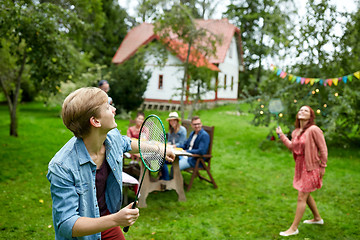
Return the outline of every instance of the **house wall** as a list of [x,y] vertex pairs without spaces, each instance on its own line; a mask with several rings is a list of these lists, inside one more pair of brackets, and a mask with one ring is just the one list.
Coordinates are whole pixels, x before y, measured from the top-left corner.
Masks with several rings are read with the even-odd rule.
[[[219,68],[221,71],[218,75],[218,89],[217,98],[220,99],[237,99],[239,74],[239,59],[237,50],[236,41],[235,37],[233,37],[229,48],[223,63],[219,63]],[[224,84],[225,74],[226,76],[226,90]],[[231,82],[233,76],[233,87],[231,91]]]
[[[181,80],[183,77],[183,71],[182,67],[178,67],[181,65],[181,61],[177,58],[169,53],[168,56],[168,60],[165,66],[162,68],[154,64],[150,64],[157,62],[151,56],[147,56],[147,60],[148,64],[146,66],[146,70],[149,70],[153,73],[148,83],[147,89],[144,94],[145,99],[149,99],[169,101],[170,100],[176,101],[180,101],[180,90],[176,90],[181,87]],[[159,75],[163,75],[163,85],[162,89],[159,89]]]
[[[184,73],[182,63],[177,57],[172,55],[169,52],[167,64],[162,68],[155,64],[155,60],[152,56],[147,56],[147,62],[146,69],[152,71],[152,75],[150,79],[146,90],[144,94],[145,101],[150,102],[152,101],[157,102],[169,102],[180,103],[180,94],[181,82]],[[223,63],[219,64],[219,69],[222,71],[218,73],[218,87],[217,100],[236,100],[238,91],[239,60],[237,50],[235,37],[233,37],[232,41]],[[201,98],[205,101],[212,101],[216,100],[216,96],[215,91],[207,91]],[[163,75],[163,84],[161,89],[159,89],[159,75]],[[212,79],[212,87],[215,87],[216,78]],[[226,76],[226,89],[224,88],[224,84],[225,74]],[[231,91],[231,80],[233,76],[233,87]],[[190,89],[191,92],[196,92],[196,89]]]

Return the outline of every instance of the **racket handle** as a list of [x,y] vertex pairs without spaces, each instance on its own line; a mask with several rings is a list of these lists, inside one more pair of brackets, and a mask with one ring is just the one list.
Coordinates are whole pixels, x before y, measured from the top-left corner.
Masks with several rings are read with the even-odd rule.
[[[128,232],[130,226],[127,226],[123,228],[124,233],[125,232]],[[136,199],[133,203],[132,208],[133,209],[135,209],[136,205]]]
[[130,226],[127,226],[123,228],[123,232],[126,232],[124,233],[128,232]]

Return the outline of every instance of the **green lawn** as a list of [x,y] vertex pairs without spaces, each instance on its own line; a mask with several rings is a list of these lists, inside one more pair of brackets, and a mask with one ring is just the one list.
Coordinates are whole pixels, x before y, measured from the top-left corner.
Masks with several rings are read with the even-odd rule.
[[[269,129],[265,127],[255,127],[250,124],[252,117],[246,114],[238,115],[239,105],[229,105],[210,110],[198,112],[205,125],[215,125],[215,132],[213,149],[212,172],[219,189],[214,189],[209,183],[196,180],[190,192],[186,192],[187,202],[178,202],[175,191],[151,193],[147,199],[148,208],[140,209],[140,218],[126,235],[127,239],[271,239],[280,239],[279,232],[287,229],[293,220],[296,204],[297,191],[292,188],[294,165],[291,153],[280,144],[273,141],[265,142]],[[6,105],[0,105],[0,114],[2,120],[0,124],[0,193],[0,239],[54,239],[54,233],[51,212],[51,199],[48,182],[46,178],[47,165],[52,157],[72,135],[63,125],[59,115],[61,109],[47,108],[38,103],[32,103],[19,106],[19,138],[9,137],[9,115]],[[321,214],[325,221],[324,226],[316,226],[300,224],[299,228],[300,234],[289,239],[359,239],[360,219],[360,149],[343,149],[331,147],[329,151],[328,167],[325,175],[323,188],[313,194]],[[128,120],[117,120],[118,126],[122,133],[126,132]],[[165,121],[168,112],[150,112],[157,114]],[[307,208],[303,220],[311,217],[311,212]],[[185,181],[189,181],[191,175],[183,173]],[[246,106],[241,106],[242,111],[246,112]],[[258,147],[263,141],[262,148]]]

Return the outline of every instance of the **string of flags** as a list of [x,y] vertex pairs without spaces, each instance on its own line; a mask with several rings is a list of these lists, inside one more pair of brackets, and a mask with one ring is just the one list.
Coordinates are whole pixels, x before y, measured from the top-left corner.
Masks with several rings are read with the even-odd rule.
[[287,73],[283,71],[277,67],[273,65],[271,65],[273,72],[278,76],[283,79],[287,77],[288,77],[289,81],[304,84],[309,84],[313,85],[316,83],[318,83],[325,86],[333,86],[331,85],[337,86],[339,82],[344,82],[345,84],[349,81],[350,83],[353,79],[353,76],[358,79],[360,80],[360,71],[340,77],[334,78],[325,78],[327,79],[319,78],[307,78]]

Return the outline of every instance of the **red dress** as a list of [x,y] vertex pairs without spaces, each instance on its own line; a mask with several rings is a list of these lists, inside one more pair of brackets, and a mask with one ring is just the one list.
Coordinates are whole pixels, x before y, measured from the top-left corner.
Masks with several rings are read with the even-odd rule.
[[293,187],[299,191],[304,192],[312,192],[322,187],[322,178],[320,178],[320,167],[315,169],[311,171],[306,171],[305,154],[305,144],[306,138],[304,133],[300,136],[296,136],[292,141],[293,147],[293,152],[295,156],[295,173],[293,183]]

